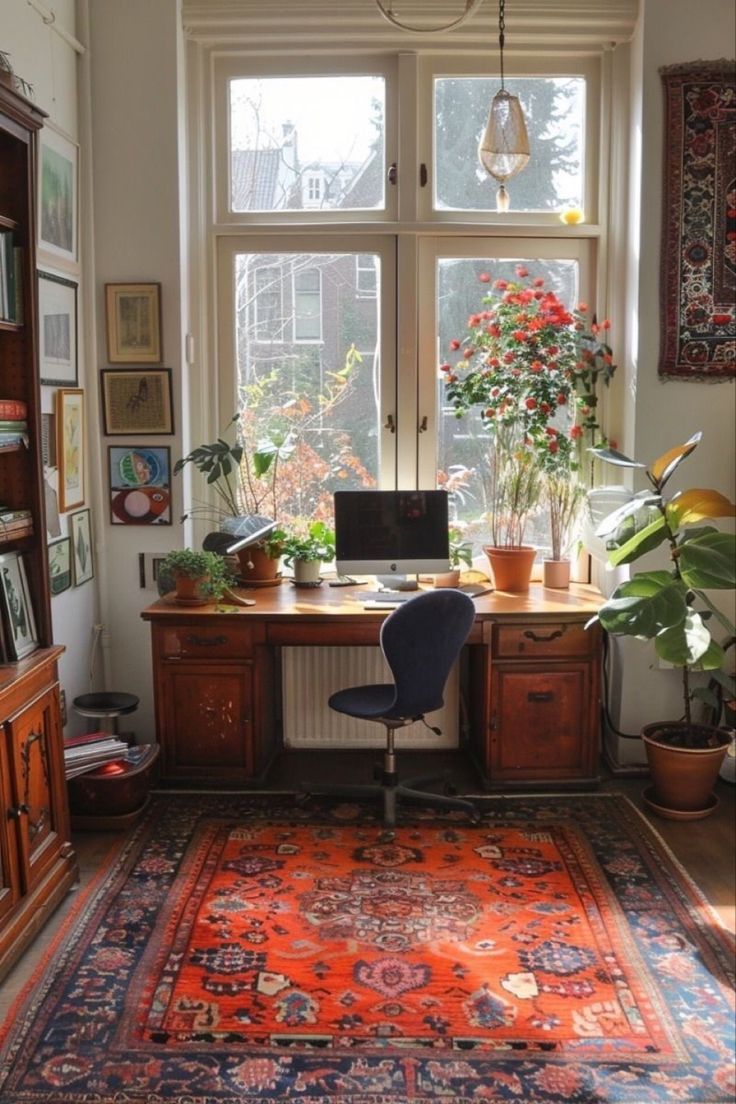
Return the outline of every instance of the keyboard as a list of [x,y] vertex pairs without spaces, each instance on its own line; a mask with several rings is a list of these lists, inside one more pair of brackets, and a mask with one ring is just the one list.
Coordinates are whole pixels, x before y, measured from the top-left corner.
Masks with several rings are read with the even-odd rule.
[[383,590],[381,591],[362,591],[357,596],[365,608],[385,608],[397,606],[418,595],[421,591],[417,590],[401,592],[397,591]]

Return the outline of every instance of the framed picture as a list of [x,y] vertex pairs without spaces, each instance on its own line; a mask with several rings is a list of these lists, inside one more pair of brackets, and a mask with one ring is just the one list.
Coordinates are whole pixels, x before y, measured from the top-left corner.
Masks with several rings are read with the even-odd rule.
[[55,393],[56,409],[58,485],[59,512],[63,513],[75,507],[85,505],[84,472],[85,457],[84,452],[85,428],[84,405],[84,392],[80,389],[60,389]]
[[71,587],[71,540],[67,536],[48,545],[48,557],[50,590],[52,597],[59,594]]
[[86,509],[70,516],[70,524],[74,586],[77,587],[93,579],[94,575],[90,510]]
[[105,284],[108,358],[111,363],[143,364],[160,364],[162,359],[161,340],[160,284],[156,283]]
[[40,144],[38,184],[38,249],[54,260],[76,265],[78,257],[78,146],[51,125],[47,123],[40,132]]
[[38,271],[40,383],[55,386],[76,386],[78,378],[77,343],[77,286],[74,282],[55,275]]
[[111,519],[112,525],[171,525],[170,450],[166,447],[151,447],[144,445],[127,446],[109,446],[108,452]]
[[121,435],[171,435],[174,431],[171,379],[171,369],[162,368],[148,370],[102,369],[101,382],[104,434],[108,436]]
[[6,628],[6,643],[10,660],[18,660],[36,650],[38,643],[35,624],[23,558],[18,552],[11,552],[0,555],[0,601]]

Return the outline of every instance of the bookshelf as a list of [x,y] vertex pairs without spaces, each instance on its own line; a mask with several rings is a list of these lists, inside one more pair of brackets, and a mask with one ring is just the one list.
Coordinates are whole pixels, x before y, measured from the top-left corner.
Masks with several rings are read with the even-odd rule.
[[35,205],[37,137],[46,115],[4,81],[0,81],[0,235],[4,242],[0,255],[4,291],[0,295],[0,421],[25,423],[22,433],[0,432],[0,513],[11,522],[0,522],[0,608],[2,615],[0,670],[0,978],[4,975],[77,878],[77,868],[71,844],[64,770],[57,663],[63,648],[53,644],[47,558],[36,302]]

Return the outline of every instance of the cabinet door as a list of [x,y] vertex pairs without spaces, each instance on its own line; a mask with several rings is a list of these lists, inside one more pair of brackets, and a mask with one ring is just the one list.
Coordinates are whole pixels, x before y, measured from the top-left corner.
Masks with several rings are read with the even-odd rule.
[[65,789],[61,751],[60,715],[57,687],[45,692],[8,720],[7,727],[10,739],[10,769],[13,791],[13,798],[18,834],[21,884],[24,894],[33,889],[48,868],[59,855],[66,838]]
[[597,711],[593,697],[590,664],[583,662],[560,665],[497,663],[492,672],[489,744],[489,762],[492,781],[512,781],[557,780],[594,777],[597,772]]
[[164,781],[219,781],[231,783],[247,780],[253,776],[252,701],[252,664],[212,664],[163,661],[159,666],[160,684],[157,702],[159,739],[162,747],[162,772]]
[[10,912],[20,896],[20,888],[18,862],[18,836],[16,808],[10,779],[6,736],[4,728],[0,726],[0,925],[5,916]]

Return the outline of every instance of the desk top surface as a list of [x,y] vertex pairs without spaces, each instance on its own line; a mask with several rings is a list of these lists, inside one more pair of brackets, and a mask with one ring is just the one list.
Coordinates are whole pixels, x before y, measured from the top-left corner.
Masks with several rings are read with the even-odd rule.
[[[168,595],[144,609],[141,615],[145,620],[164,620],[176,618],[196,619],[227,616],[257,620],[381,620],[392,610],[364,609],[359,595],[372,588],[367,584],[351,587],[331,588],[325,583],[319,588],[298,589],[285,579],[279,586],[255,589],[236,589],[234,593],[243,598],[254,600],[255,604],[242,607],[226,603],[186,606],[178,604],[173,595]],[[526,595],[497,591],[474,598],[478,620],[491,620],[500,617],[517,619],[547,617],[576,620],[594,615],[602,601],[601,593],[590,585],[574,584],[567,590],[556,590],[533,583]]]

